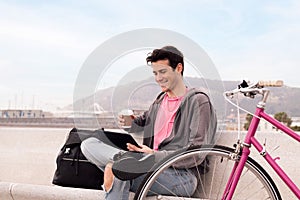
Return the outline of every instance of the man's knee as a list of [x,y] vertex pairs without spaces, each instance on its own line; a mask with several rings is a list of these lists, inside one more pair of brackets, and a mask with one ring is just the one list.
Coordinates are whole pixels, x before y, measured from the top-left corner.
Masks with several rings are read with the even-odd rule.
[[86,157],[93,152],[93,146],[98,143],[99,143],[99,140],[97,138],[91,137],[89,138],[88,138],[83,141],[82,142],[80,147],[82,152]]

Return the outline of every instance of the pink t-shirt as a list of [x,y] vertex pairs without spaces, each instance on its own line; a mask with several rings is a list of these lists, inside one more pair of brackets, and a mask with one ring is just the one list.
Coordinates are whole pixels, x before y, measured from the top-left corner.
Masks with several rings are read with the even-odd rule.
[[158,150],[158,147],[161,142],[165,139],[170,136],[173,126],[174,120],[176,115],[176,111],[177,111],[183,98],[183,96],[174,98],[171,98],[166,94],[164,98],[158,111],[155,123],[154,132],[154,150]]

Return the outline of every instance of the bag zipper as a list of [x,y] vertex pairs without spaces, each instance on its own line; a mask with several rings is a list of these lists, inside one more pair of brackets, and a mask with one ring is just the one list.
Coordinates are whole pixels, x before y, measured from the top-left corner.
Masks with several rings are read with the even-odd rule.
[[66,158],[62,158],[62,160],[69,161],[73,161],[76,160],[74,161],[85,162],[90,162],[87,160],[80,159]]

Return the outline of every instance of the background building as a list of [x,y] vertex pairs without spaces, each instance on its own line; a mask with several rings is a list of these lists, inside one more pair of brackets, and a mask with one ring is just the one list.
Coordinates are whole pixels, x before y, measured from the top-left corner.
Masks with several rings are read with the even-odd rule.
[[0,117],[3,118],[39,118],[52,117],[53,115],[51,113],[47,112],[43,112],[43,110],[36,109],[31,110],[15,109],[8,109],[4,110],[0,110]]

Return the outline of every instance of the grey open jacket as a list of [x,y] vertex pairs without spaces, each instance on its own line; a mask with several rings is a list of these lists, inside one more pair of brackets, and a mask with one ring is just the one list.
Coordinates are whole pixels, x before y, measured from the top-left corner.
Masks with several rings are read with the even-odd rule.
[[[193,88],[188,90],[187,94],[184,97],[176,113],[172,130],[170,136],[163,141],[159,146],[157,151],[155,151],[155,161],[157,162],[175,151],[192,145],[213,144],[215,135],[217,122],[215,112],[208,96],[203,91]],[[132,124],[130,132],[143,132],[143,144],[153,148],[154,132],[154,126],[157,113],[163,99],[166,94],[165,93],[161,93],[146,112],[136,118]]]

